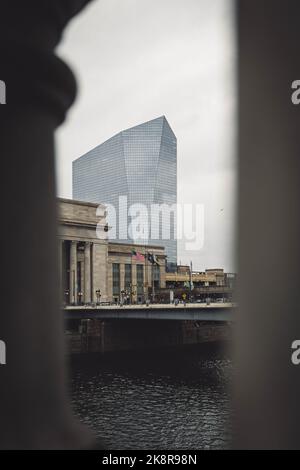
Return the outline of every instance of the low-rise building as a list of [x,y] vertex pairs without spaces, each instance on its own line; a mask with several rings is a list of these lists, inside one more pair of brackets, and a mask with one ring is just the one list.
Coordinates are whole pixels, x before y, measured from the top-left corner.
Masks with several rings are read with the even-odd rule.
[[225,273],[223,269],[207,269],[202,272],[191,271],[190,266],[182,266],[178,265],[176,273],[166,273],[166,289],[160,293],[166,298],[169,297],[172,290],[172,297],[180,299],[184,294],[186,298],[196,300],[204,300],[208,298],[215,299],[232,299],[233,292],[235,287],[236,274],[231,274]]
[[205,299],[209,298],[214,299],[231,299],[235,284],[236,275],[225,273],[223,269],[208,269],[203,272],[191,272],[189,266],[178,266],[176,272],[166,272],[166,257],[164,247],[113,242],[108,240],[108,234],[109,228],[106,221],[106,210],[105,205],[65,199],[58,199],[59,227],[58,231],[59,247],[60,277],[63,303],[75,305],[108,302],[141,303],[147,301],[166,302],[184,296],[191,300]]
[[[121,292],[121,300],[129,302],[143,302],[149,300],[154,300],[155,293],[161,289],[166,287],[166,257],[163,247],[138,245],[109,242],[108,247],[108,265],[107,269],[108,275],[108,297],[114,301],[119,301]],[[149,253],[153,254],[158,262],[154,263],[150,262],[147,255]]]

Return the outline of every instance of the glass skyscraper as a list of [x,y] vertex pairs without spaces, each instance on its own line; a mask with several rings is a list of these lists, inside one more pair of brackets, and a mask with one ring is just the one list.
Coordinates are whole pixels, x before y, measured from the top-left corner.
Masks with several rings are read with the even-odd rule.
[[[104,203],[115,207],[117,216],[109,236],[118,242],[165,246],[169,267],[177,264],[176,213],[174,206],[177,202],[177,140],[166,118],[163,116],[121,132],[82,156],[73,162],[73,198],[84,201]],[[148,210],[139,212],[140,204]],[[128,227],[128,234],[124,232],[124,226]],[[143,226],[142,233],[138,233],[141,225]],[[137,225],[137,220],[143,223]]]

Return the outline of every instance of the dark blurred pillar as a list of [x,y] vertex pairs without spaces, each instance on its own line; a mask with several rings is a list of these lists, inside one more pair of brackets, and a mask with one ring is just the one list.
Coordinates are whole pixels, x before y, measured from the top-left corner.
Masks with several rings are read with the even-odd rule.
[[238,321],[237,438],[236,445],[240,448],[278,449],[283,448],[300,448],[299,426],[300,422],[300,369],[291,365],[291,342],[300,338],[299,288],[300,280],[300,108],[291,103],[291,83],[300,77],[300,0],[238,0],[239,85],[239,253],[240,309]]
[[78,448],[90,445],[92,436],[74,421],[67,398],[65,380],[62,314],[60,310],[58,262],[56,235],[56,197],[54,171],[54,131],[63,120],[66,112],[75,98],[76,87],[72,73],[54,54],[54,49],[59,40],[64,27],[72,16],[88,2],[84,0],[2,0],[0,8],[0,79],[6,82],[8,104],[0,107],[0,145],[1,167],[0,175],[1,215],[1,268],[2,276],[0,328],[0,339],[7,343],[7,366],[0,366],[0,449]]

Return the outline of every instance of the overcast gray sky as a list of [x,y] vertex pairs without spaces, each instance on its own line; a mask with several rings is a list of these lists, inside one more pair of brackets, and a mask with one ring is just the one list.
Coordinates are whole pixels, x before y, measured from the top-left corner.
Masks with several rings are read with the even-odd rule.
[[205,204],[205,241],[203,249],[195,253],[185,253],[180,243],[178,256],[182,263],[188,263],[192,257],[194,269],[222,267],[229,271],[234,270],[233,249],[236,163],[235,158],[235,124],[236,102],[234,26],[234,17],[231,0],[96,0],[69,26],[58,52],[75,71],[80,89],[78,99],[67,120],[57,134],[57,152],[58,194],[63,197],[72,197],[72,161],[120,131],[162,115],[166,116],[178,139],[178,202]]

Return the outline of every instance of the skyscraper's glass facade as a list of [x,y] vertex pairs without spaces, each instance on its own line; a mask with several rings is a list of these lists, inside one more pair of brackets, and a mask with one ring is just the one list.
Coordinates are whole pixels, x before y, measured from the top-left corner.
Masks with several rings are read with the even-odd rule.
[[[151,205],[168,205],[170,210],[172,205],[177,203],[177,140],[166,118],[164,116],[121,132],[73,162],[73,198],[76,199],[113,205],[117,211],[117,221],[118,229],[114,238],[116,241],[141,243],[165,246],[169,265],[177,264],[176,221],[172,210],[169,218],[159,219],[155,216],[151,218]],[[126,215],[126,211],[119,211],[119,196],[127,196],[127,209],[133,208],[137,210],[145,231],[139,235],[130,228],[132,219]],[[139,212],[136,204],[142,204],[147,210],[147,215]],[[127,237],[122,232],[121,226],[129,227]],[[171,231],[166,240],[162,230],[162,223],[166,232]]]

